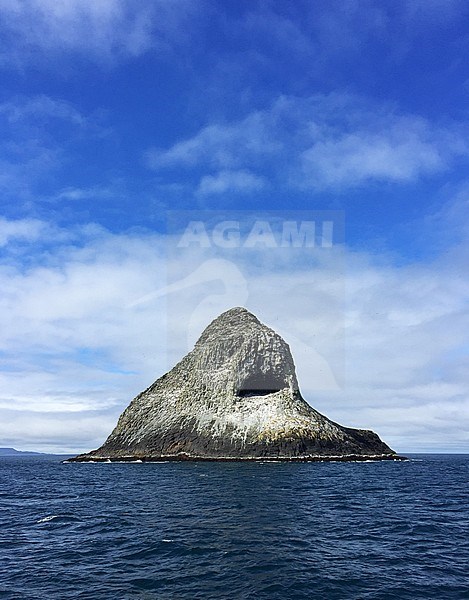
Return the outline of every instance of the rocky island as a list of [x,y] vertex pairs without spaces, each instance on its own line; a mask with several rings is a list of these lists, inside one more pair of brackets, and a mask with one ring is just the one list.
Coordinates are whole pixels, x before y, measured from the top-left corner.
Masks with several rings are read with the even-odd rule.
[[344,427],[332,421],[311,407],[301,395],[289,346],[277,333],[262,323],[248,310],[238,307],[221,314],[204,331],[193,349],[173,368],[135,398],[121,415],[115,428],[100,449],[72,458],[71,462],[99,461],[220,460],[268,460],[301,461],[332,460],[398,460],[402,459],[372,431]]

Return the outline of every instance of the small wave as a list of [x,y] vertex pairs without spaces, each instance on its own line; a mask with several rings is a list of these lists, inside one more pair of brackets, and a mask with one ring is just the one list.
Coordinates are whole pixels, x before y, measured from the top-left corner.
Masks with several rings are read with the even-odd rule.
[[40,524],[52,522],[68,523],[77,521],[81,520],[79,518],[73,515],[67,514],[60,515],[49,515],[38,520],[35,524]]
[[37,524],[48,522],[58,518],[60,517],[57,515],[51,515],[40,519],[37,522]]

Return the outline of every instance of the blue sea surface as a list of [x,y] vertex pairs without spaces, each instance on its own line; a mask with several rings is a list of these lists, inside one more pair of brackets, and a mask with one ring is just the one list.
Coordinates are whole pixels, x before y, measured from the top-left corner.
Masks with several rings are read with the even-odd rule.
[[62,464],[59,457],[8,457],[0,459],[0,599],[175,600],[239,599],[294,600],[328,599],[433,600],[469,598],[469,455],[415,455],[410,462],[318,463],[226,463]]

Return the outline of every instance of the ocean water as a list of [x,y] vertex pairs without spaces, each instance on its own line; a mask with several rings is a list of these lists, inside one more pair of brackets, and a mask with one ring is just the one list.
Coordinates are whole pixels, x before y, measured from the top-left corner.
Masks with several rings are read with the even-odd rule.
[[421,455],[408,462],[324,463],[228,463],[62,464],[57,457],[0,458],[0,598],[15,599],[165,600],[250,599],[440,600],[469,598],[469,455]]

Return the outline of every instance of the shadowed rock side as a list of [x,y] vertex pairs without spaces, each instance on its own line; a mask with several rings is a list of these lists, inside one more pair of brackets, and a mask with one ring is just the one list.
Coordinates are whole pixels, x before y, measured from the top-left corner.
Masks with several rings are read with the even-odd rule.
[[293,359],[288,345],[280,336],[244,308],[234,308],[222,314],[207,327],[192,350],[172,369],[134,399],[120,417],[115,428],[104,444],[97,450],[71,459],[78,461],[92,460],[210,459],[311,459],[339,457],[354,459],[367,458],[371,459],[400,458],[373,432],[342,427],[319,413],[302,398],[296,377]]

